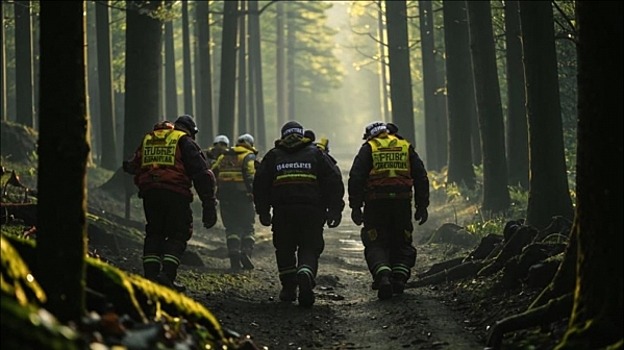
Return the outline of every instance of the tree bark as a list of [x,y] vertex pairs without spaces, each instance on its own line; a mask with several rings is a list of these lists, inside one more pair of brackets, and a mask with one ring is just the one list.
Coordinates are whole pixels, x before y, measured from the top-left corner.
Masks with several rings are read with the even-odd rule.
[[21,124],[31,127],[35,127],[34,118],[33,84],[32,43],[32,27],[30,15],[30,1],[14,1],[15,21],[15,61],[16,117],[16,121]]
[[198,137],[201,145],[206,145],[211,144],[214,133],[214,111],[212,79],[212,69],[211,39],[209,22],[210,18],[208,1],[197,1],[196,8],[198,39],[198,62],[195,68],[199,70],[199,81],[195,84],[199,86],[198,92],[202,95],[196,100],[200,102],[197,104],[198,114],[196,118],[199,127],[202,131]]
[[262,149],[268,149],[268,145],[265,127],[264,101],[263,86],[262,61],[262,54],[260,42],[260,29],[258,7],[258,0],[251,0],[249,3],[250,17],[249,21],[250,37],[250,43],[249,47],[250,53],[250,61],[252,65],[253,80],[255,96],[254,96],[256,120],[256,146]]
[[510,202],[509,192],[507,186],[507,167],[505,153],[504,126],[499,85],[490,5],[490,1],[467,1],[471,54],[474,69],[474,77],[478,116],[483,157],[483,195],[482,210],[494,213],[501,213],[509,208]]
[[470,115],[476,112],[472,72],[472,64],[468,45],[469,41],[467,20],[464,1],[443,1],[445,35],[447,86],[449,139],[448,171],[447,182],[474,188],[476,181],[476,177],[473,167],[472,154],[471,150]]
[[555,43],[552,7],[551,2],[532,1],[520,1],[520,10],[523,50],[523,60],[525,72],[529,139],[530,167],[530,184],[526,223],[541,229],[548,225],[554,216],[562,216],[571,220],[573,216],[572,204],[568,184],[564,150]]
[[392,113],[392,121],[398,125],[402,135],[414,145],[416,144],[413,109],[413,98],[411,76],[409,57],[409,49],[407,29],[407,12],[406,1],[385,0],[389,55],[390,85],[390,89]]
[[621,101],[623,72],[621,63],[623,58],[621,20],[623,16],[622,2],[599,2],[579,1],[577,5],[578,43],[578,98],[579,104],[577,170],[577,199],[576,214],[572,232],[578,239],[577,273],[573,307],[567,331],[557,349],[604,348],[618,344],[621,348],[624,328],[623,321],[622,255],[623,245],[621,216],[623,211],[622,184],[623,168],[621,160],[622,156],[622,121],[623,109]]
[[224,6],[223,26],[222,35],[222,47],[219,102],[219,123],[217,129],[217,133],[226,135],[233,139],[234,137],[234,122],[236,79],[236,52],[237,30],[237,17],[238,1],[225,1]]
[[166,118],[170,119],[174,118],[178,115],[177,96],[177,84],[175,64],[175,59],[173,21],[169,20],[164,24],[165,58],[165,104]]
[[184,99],[184,114],[194,115],[193,100],[193,84],[192,77],[191,54],[190,29],[188,10],[188,0],[182,0],[182,21],[183,43],[183,83],[184,89],[183,93]]
[[[246,91],[247,83],[247,67],[246,62],[247,50],[246,39],[247,35],[246,22],[246,15],[242,15],[238,17],[239,24],[238,57],[238,80],[237,78],[238,86],[238,106],[237,113],[238,111],[237,135],[240,135],[244,133],[249,132],[247,118],[247,89]],[[246,1],[240,1],[240,13],[243,14],[246,10]]]
[[38,175],[37,263],[36,276],[47,295],[46,308],[63,322],[79,321],[84,312],[85,302],[85,265],[84,260],[87,251],[86,234],[86,172],[87,160],[90,149],[87,136],[88,127],[85,70],[85,44],[84,1],[67,1],[47,2],[43,1],[41,5],[41,124],[38,149],[39,160]]

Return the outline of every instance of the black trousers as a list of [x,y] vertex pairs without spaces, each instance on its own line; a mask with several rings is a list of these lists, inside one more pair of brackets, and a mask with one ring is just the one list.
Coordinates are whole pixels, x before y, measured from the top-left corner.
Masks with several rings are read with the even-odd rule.
[[187,246],[187,242],[191,237],[193,229],[193,219],[190,199],[182,194],[162,189],[152,189],[143,194],[143,203],[146,222],[143,253],[145,276],[151,278],[153,274],[160,272],[159,260],[162,259],[162,270],[173,280],[176,274],[180,259]]
[[325,220],[325,212],[321,207],[312,205],[287,205],[273,208],[272,233],[277,265],[282,285],[294,284],[297,272],[308,272],[313,281],[316,276],[318,269],[318,260],[324,249],[323,228]]
[[245,193],[236,193],[227,196],[223,195],[219,202],[220,212],[222,221],[225,228],[226,239],[228,251],[230,256],[237,256],[242,252],[250,256],[255,243],[254,221],[255,223],[255,212],[253,202]]
[[412,243],[412,237],[413,227],[412,220],[411,199],[383,199],[365,202],[363,215],[363,227],[361,231],[361,239],[365,248],[364,253],[369,270],[374,279],[379,272],[390,271],[395,275],[400,276],[406,280],[410,277],[411,271],[415,264],[416,256],[416,250]]

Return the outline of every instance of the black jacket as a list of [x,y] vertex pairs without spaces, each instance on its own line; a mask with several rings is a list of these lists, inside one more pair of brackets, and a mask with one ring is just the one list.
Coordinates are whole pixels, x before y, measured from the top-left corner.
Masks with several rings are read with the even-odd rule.
[[264,156],[256,172],[253,186],[255,207],[258,214],[268,214],[271,207],[294,204],[302,204],[319,205],[331,213],[341,213],[344,206],[344,186],[339,168],[320,150],[308,139],[302,138],[296,135],[290,135],[285,139],[276,141],[276,146]]

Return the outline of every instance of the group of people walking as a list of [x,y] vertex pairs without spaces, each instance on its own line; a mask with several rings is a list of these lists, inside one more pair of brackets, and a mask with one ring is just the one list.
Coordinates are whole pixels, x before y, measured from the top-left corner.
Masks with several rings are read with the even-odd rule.
[[[173,122],[159,122],[148,132],[132,157],[124,162],[124,170],[133,175],[144,205],[146,228],[143,255],[144,277],[172,288],[185,289],[175,281],[180,260],[194,229],[190,204],[193,198],[190,188],[194,187],[202,203],[202,222],[206,228],[214,227],[217,217],[217,202],[225,230],[230,267],[234,271],[254,268],[252,253],[255,242],[254,223],[257,214],[261,225],[270,227],[281,289],[279,299],[285,302],[298,301],[299,305],[307,307],[314,305],[318,261],[324,249],[323,231],[325,227],[334,228],[340,225],[345,204],[345,188],[337,161],[330,155],[327,139],[316,140],[314,133],[293,120],[282,125],[280,137],[266,154],[259,159],[253,136],[247,133],[240,135],[233,146],[226,135],[216,135],[212,146],[204,152],[194,139],[198,129],[191,115],[182,115]],[[398,128],[392,123],[375,122],[366,126],[362,144],[349,171],[348,198],[352,222],[361,227],[361,239],[365,248],[364,257],[372,277],[372,287],[381,301],[403,292],[416,259],[416,250],[412,241],[412,216],[420,225],[428,221],[429,183],[424,164],[410,143],[398,134]]]

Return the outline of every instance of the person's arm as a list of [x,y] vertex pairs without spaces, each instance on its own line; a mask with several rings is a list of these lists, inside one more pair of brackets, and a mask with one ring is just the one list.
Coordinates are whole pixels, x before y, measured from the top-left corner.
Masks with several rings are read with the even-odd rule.
[[255,172],[252,188],[255,207],[256,211],[259,215],[270,214],[270,195],[275,168],[274,163],[274,154],[270,150],[263,158]]
[[255,163],[256,157],[254,153],[250,153],[244,157],[242,164],[242,170],[243,180],[247,189],[247,194],[253,194],[253,183],[256,170],[255,167]]
[[411,176],[413,180],[414,195],[415,203],[414,203],[416,208],[427,208],[429,205],[429,181],[426,169],[423,162],[412,146],[410,146],[409,152],[410,156],[411,172]]
[[354,160],[351,168],[349,172],[348,186],[349,204],[350,208],[361,208],[364,203],[364,193],[366,186],[367,179],[372,168],[372,151],[369,144],[365,143],[360,149]]

